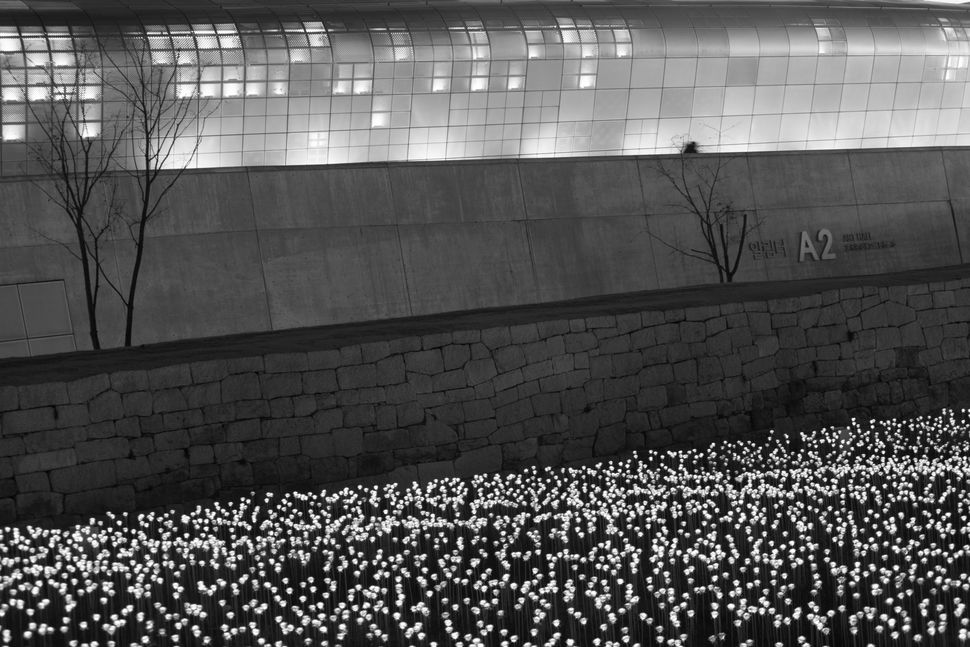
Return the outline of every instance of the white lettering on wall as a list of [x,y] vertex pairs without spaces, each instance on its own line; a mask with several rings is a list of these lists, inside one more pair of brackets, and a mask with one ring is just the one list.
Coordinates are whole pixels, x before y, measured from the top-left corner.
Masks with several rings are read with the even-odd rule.
[[833,236],[830,230],[824,228],[818,230],[815,239],[817,242],[823,244],[821,255],[819,254],[815,245],[808,231],[802,231],[800,236],[799,255],[798,259],[800,263],[805,260],[806,256],[810,256],[812,260],[816,261],[823,260],[832,260],[836,258],[835,254],[832,250]]

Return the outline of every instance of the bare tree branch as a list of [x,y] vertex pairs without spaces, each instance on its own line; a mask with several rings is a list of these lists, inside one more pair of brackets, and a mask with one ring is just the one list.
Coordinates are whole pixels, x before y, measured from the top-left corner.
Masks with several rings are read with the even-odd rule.
[[713,265],[717,272],[720,282],[732,282],[739,266],[745,242],[750,233],[760,226],[760,221],[749,226],[749,213],[735,211],[731,203],[721,198],[724,171],[734,158],[719,156],[698,156],[696,142],[686,142],[680,147],[681,151],[676,169],[671,169],[662,159],[654,166],[659,174],[682,200],[672,206],[692,216],[706,245],[707,250],[689,249],[667,242],[647,229],[648,235],[676,253]]
[[[96,349],[101,347],[97,310],[102,271],[102,242],[113,228],[112,215],[109,210],[98,211],[94,193],[114,167],[114,157],[123,136],[113,125],[104,126],[100,115],[96,113],[97,104],[87,99],[87,92],[95,85],[99,60],[80,47],[72,66],[55,67],[52,60],[47,62],[41,81],[27,88],[26,104],[30,116],[26,139],[32,161],[41,171],[44,178],[31,180],[35,187],[61,210],[71,225],[74,239],[70,244],[42,233],[43,237],[65,248],[81,265],[91,344]],[[32,96],[31,89],[39,91]]]
[[[120,40],[119,48],[103,47],[102,56],[108,63],[103,82],[129,106],[126,152],[132,162],[126,170],[138,188],[137,205],[126,219],[127,230],[135,250],[126,296],[122,300],[126,309],[125,345],[131,344],[137,290],[148,226],[163,213],[165,200],[199,153],[205,121],[218,108],[199,95],[200,68],[197,61],[177,50],[165,50],[167,62],[153,60],[152,44],[147,35],[128,35]],[[178,148],[188,143],[189,150],[183,154]]]

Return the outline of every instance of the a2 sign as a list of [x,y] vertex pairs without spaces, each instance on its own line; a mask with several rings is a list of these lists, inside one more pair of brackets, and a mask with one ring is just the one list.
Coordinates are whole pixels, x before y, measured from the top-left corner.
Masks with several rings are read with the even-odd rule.
[[[836,259],[836,255],[832,250],[833,236],[830,230],[823,228],[817,231],[814,243],[808,231],[801,231],[800,238],[798,261],[803,262],[808,256],[814,261]],[[815,243],[816,241],[821,247],[821,254]]]

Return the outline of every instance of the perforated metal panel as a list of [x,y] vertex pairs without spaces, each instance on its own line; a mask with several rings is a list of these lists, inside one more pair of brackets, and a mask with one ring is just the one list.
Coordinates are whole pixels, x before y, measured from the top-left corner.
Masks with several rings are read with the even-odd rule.
[[174,93],[197,98],[199,115],[213,110],[197,153],[190,135],[170,161],[200,167],[410,160],[668,153],[686,138],[714,151],[961,145],[970,143],[970,106],[964,100],[970,56],[970,11],[964,8],[884,2],[784,5],[755,2],[737,4],[597,3],[479,5],[461,1],[355,3],[314,1],[291,5],[262,2],[111,0],[60,2],[27,0],[0,5],[0,174],[17,175],[34,170],[27,142],[40,136],[35,113],[52,94],[46,68],[68,80],[83,77],[76,90],[85,115],[79,136],[100,136],[105,120],[127,108],[101,79],[107,66],[98,47],[117,52],[119,43],[148,43],[153,65],[179,71]]

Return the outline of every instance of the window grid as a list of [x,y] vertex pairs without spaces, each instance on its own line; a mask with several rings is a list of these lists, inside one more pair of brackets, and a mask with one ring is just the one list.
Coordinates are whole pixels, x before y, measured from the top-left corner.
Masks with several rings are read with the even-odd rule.
[[[205,127],[195,166],[277,163],[294,164],[409,159],[651,153],[670,152],[679,137],[691,137],[710,149],[753,150],[964,143],[970,136],[970,118],[964,117],[970,56],[970,14],[958,11],[862,10],[801,13],[805,9],[759,8],[698,14],[684,8],[656,14],[649,7],[500,7],[305,16],[301,19],[232,21],[227,18],[121,27],[127,40],[145,43],[154,64],[175,69],[177,94],[221,102]],[[91,26],[0,25],[0,174],[16,175],[32,171],[26,144],[39,136],[31,113],[53,97],[74,96],[84,114],[78,136],[98,136],[104,119],[126,108],[105,90],[99,76],[104,68]],[[98,35],[111,35],[111,28],[97,27]]]

